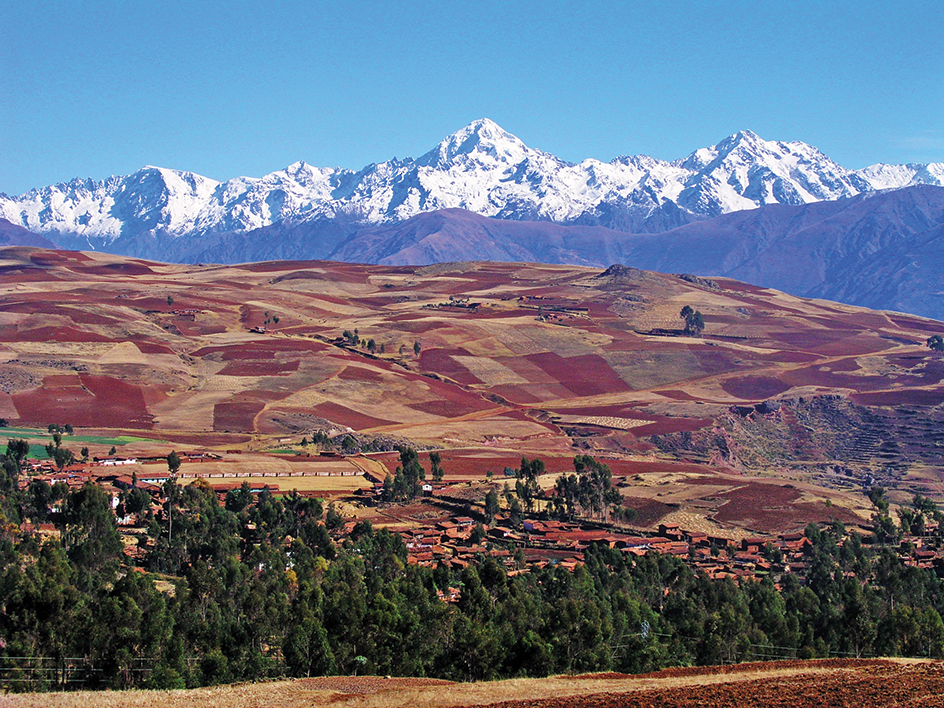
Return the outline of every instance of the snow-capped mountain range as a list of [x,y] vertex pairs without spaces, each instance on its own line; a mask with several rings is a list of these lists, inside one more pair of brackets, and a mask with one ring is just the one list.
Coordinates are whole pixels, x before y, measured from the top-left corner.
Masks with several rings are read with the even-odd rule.
[[[291,229],[328,222],[358,227],[399,223],[418,214],[448,208],[459,208],[494,218],[605,226],[623,231],[656,232],[714,216],[769,204],[797,205],[922,184],[944,186],[944,162],[921,165],[877,165],[856,171],[846,170],[807,143],[766,141],[749,131],[738,132],[710,148],[700,148],[684,159],[668,162],[645,156],[619,157],[607,163],[590,159],[574,164],[530,147],[491,121],[482,118],[446,138],[418,159],[389,160],[354,171],[337,168],[317,168],[300,161],[261,178],[239,177],[222,183],[190,172],[147,166],[131,175],[98,181],[77,179],[12,197],[0,193],[0,216],[66,248],[97,249],[162,257],[161,249],[173,240],[250,233],[269,227]],[[329,253],[310,253],[309,258],[324,258]]]

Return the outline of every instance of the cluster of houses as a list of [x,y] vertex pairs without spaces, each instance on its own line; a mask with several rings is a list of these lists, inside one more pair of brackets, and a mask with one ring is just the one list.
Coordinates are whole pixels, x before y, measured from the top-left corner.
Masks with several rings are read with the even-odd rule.
[[[152,495],[153,507],[163,503],[163,485],[171,476],[166,466],[167,456],[152,456],[130,457],[108,456],[68,465],[60,469],[50,460],[26,459],[22,466],[26,474],[20,477],[19,485],[23,490],[35,481],[42,481],[52,486],[63,483],[71,490],[80,488],[88,482],[94,482],[112,495],[112,509],[117,509],[120,503],[120,494],[135,487]],[[220,459],[219,455],[206,452],[179,453],[180,462],[196,463]],[[126,526],[134,525],[137,520],[133,515],[126,515],[118,518],[119,525]]]
[[[20,478],[20,485],[26,487],[34,480],[44,481],[52,485],[61,482],[72,488],[78,488],[90,480],[106,487],[127,477],[128,482],[132,481],[132,474],[122,471],[130,468],[145,469],[138,466],[154,466],[166,464],[168,456],[147,456],[131,457],[110,456],[106,457],[94,457],[91,461],[77,462],[59,469],[53,461],[48,459],[25,459],[21,467],[26,474]],[[170,476],[169,472],[148,470],[137,476],[137,486],[147,488],[143,485],[162,485]],[[191,452],[177,455],[181,462],[195,463],[220,460],[220,455],[207,452]],[[127,489],[119,484],[118,489]]]
[[477,524],[471,517],[454,517],[425,528],[400,531],[408,552],[408,563],[435,567],[441,563],[454,568],[462,568],[484,557],[492,557],[504,564],[510,573],[521,572],[531,567],[542,567],[552,564],[571,569],[584,561],[584,552],[591,545],[603,545],[632,557],[655,553],[677,556],[712,578],[749,578],[772,572],[793,572],[801,574],[805,571],[805,550],[810,543],[803,533],[785,534],[770,538],[747,538],[740,541],[696,531],[684,531],[678,524],[662,523],[654,534],[635,535],[604,528],[588,528],[575,523],[553,520],[525,520],[522,529],[515,529],[501,518],[491,525]]
[[[802,578],[807,570],[809,539],[801,532],[736,540],[704,532],[687,530],[674,523],[661,523],[655,532],[628,532],[608,527],[556,520],[527,519],[517,528],[500,516],[491,524],[482,524],[470,516],[457,516],[398,531],[407,547],[408,563],[434,567],[441,564],[460,569],[489,557],[502,564],[511,575],[552,564],[571,569],[584,562],[585,550],[592,545],[603,545],[628,556],[637,557],[655,553],[675,556],[711,578],[754,579],[768,575],[795,574]],[[49,461],[27,460],[26,469],[31,473],[20,478],[23,486],[38,478],[52,485],[63,483],[75,489],[92,480],[111,493],[116,514],[121,493],[135,487],[151,494],[153,511],[159,511],[165,483],[170,475],[157,464],[167,458],[126,458],[111,456],[58,469]],[[944,541],[936,524],[930,523],[922,536],[905,535],[898,550],[903,564],[936,570],[944,576]],[[198,453],[180,454],[181,461],[196,462],[220,459],[219,454]],[[255,494],[272,485],[263,479],[246,480]],[[334,532],[337,539],[349,534],[356,523],[351,521]],[[139,521],[130,514],[117,518],[120,526],[133,526]],[[223,500],[227,491],[241,484],[215,485],[214,489]]]
[[[806,575],[809,549],[813,542],[802,532],[788,533],[767,537],[749,537],[736,540],[699,531],[688,531],[673,523],[662,523],[655,532],[643,534],[624,533],[605,528],[594,528],[556,520],[525,520],[523,528],[514,529],[503,519],[491,525],[477,524],[471,517],[454,517],[425,528],[399,531],[408,550],[408,563],[435,567],[441,563],[454,568],[463,568],[488,556],[498,560],[512,574],[551,565],[572,569],[584,561],[584,552],[592,545],[603,545],[628,556],[637,557],[655,553],[675,556],[712,579],[731,578],[737,581],[757,579],[770,575],[795,574],[802,579]],[[936,570],[944,576],[944,543],[933,527],[924,536],[904,536],[898,549],[903,564]]]

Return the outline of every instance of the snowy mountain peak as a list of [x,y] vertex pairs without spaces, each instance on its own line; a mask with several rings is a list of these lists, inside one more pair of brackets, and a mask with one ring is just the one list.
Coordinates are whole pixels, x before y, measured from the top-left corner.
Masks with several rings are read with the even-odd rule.
[[483,118],[474,121],[467,126],[442,141],[460,145],[459,151],[465,152],[481,145],[512,145],[525,147],[523,142],[515,136],[507,132],[494,122],[487,118]]
[[865,168],[857,172],[871,187],[878,190],[889,189],[895,189],[916,184],[928,184],[936,186],[944,186],[944,163],[893,165],[880,163]]
[[301,186],[309,187],[322,184],[328,177],[336,171],[329,168],[320,168],[310,165],[304,161],[298,161],[290,165],[280,172],[274,173],[269,177],[284,175]]
[[719,164],[728,159],[736,159],[742,162],[749,162],[763,160],[770,157],[777,157],[791,152],[791,145],[810,151],[816,149],[802,143],[787,144],[779,142],[765,140],[750,130],[742,130],[725,138],[714,146],[700,149],[694,152],[681,163],[684,167],[697,170],[701,170],[713,163]]
[[625,231],[660,231],[703,218],[769,204],[803,204],[918,184],[944,185],[944,164],[890,166],[878,165],[856,172],[845,170],[814,147],[801,142],[770,142],[744,129],[673,163],[645,156],[624,156],[606,163],[591,159],[574,164],[530,147],[489,119],[481,118],[448,136],[420,159],[393,159],[354,170],[315,167],[301,160],[262,177],[238,177],[222,183],[193,173],[147,165],[131,175],[98,181],[76,179],[13,197],[0,194],[0,217],[71,248],[120,248],[143,256],[175,239],[194,240],[228,234],[245,234],[274,225],[288,230],[329,223],[341,224],[339,234],[352,225],[397,223],[423,212],[455,208],[508,220],[536,220],[606,226]]
[[437,147],[416,160],[416,164],[437,169],[447,169],[456,164],[472,162],[480,164],[498,163],[516,164],[533,152],[520,139],[504,130],[491,120],[484,118],[475,121],[442,140]]
[[740,130],[727,138],[722,144],[727,143],[734,145],[760,146],[768,142],[764,140],[754,132],[749,130]]

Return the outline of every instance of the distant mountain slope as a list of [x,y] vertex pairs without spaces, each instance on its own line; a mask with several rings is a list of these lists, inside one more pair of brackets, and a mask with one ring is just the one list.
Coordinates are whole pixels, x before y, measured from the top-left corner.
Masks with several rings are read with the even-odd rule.
[[799,206],[775,205],[724,216],[657,235],[641,235],[627,243],[625,262],[644,268],[726,276],[804,296],[819,297],[868,307],[910,312],[944,320],[944,257],[944,188],[920,186],[842,200]]
[[616,261],[648,270],[725,276],[803,296],[811,296],[882,309],[893,309],[944,320],[944,187],[921,186],[799,206],[773,205],[698,222],[659,234],[629,234],[601,227],[562,226],[545,222],[512,222],[486,218],[456,209],[420,215],[398,225],[363,229],[332,253],[331,259],[388,264],[418,264],[475,259],[508,260],[605,266]]
[[599,226],[565,225],[533,221],[509,221],[485,217],[460,209],[450,209],[418,215],[400,224],[363,228],[329,255],[332,260],[400,265],[479,260],[604,266],[618,259],[625,251],[624,241],[632,241],[637,236]]
[[[591,159],[574,164],[527,145],[491,121],[482,118],[444,139],[421,158],[393,159],[354,170],[318,168],[299,162],[260,178],[239,177],[222,183],[190,172],[148,166],[131,175],[98,182],[78,179],[11,197],[0,194],[0,216],[51,239],[61,246],[184,261],[200,252],[215,252],[214,260],[232,262],[283,256],[284,251],[308,246],[307,258],[323,258],[356,227],[396,224],[422,213],[454,207],[505,220],[535,220],[606,227],[629,232],[660,232],[706,218],[768,204],[799,205],[923,183],[944,185],[944,164],[891,166],[877,165],[857,172],[845,169],[806,143],[766,141],[749,131],[739,132],[710,147],[697,150],[686,158],[669,162],[646,156],[623,156],[606,163]],[[256,244],[254,234],[266,237]]]
[[47,239],[37,234],[33,233],[22,227],[11,223],[7,219],[0,218],[0,247],[13,246],[29,246],[43,248],[55,248],[55,245]]

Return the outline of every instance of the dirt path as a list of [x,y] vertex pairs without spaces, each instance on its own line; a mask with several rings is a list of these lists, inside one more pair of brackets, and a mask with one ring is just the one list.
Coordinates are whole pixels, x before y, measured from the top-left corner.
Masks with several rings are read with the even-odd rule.
[[390,471],[381,461],[364,456],[359,455],[346,457],[347,461],[365,473],[372,480],[383,482]]

